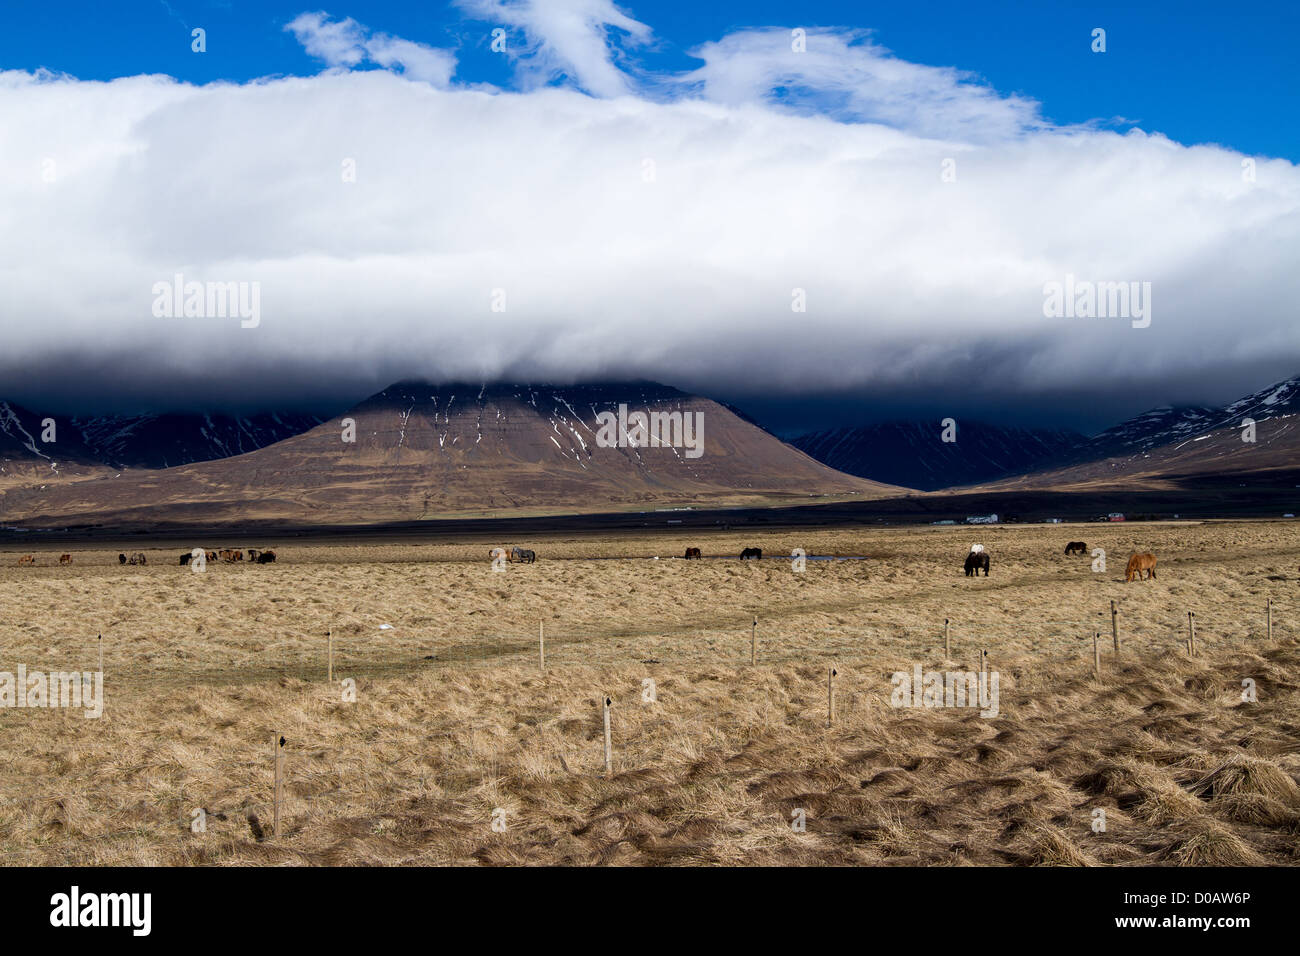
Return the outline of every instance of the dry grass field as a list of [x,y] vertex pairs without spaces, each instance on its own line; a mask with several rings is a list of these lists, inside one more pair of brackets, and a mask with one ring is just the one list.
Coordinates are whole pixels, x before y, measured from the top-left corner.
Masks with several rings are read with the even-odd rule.
[[[447,544],[306,545],[250,538],[193,544],[276,548],[276,565],[211,565],[200,575],[177,565],[182,546],[148,551],[147,567],[119,566],[117,551],[36,552],[36,567],[18,567],[19,551],[0,552],[0,670],[95,670],[102,633],[106,705],[99,720],[68,709],[0,708],[0,849],[7,864],[905,864],[1295,864],[1300,861],[1300,527],[1293,522],[879,529],[551,538]],[[1000,678],[999,715],[985,718],[970,708],[890,708],[891,673],[925,669],[978,670],[980,648]],[[254,833],[271,825],[273,732],[286,738],[282,837]],[[536,548],[538,563],[492,572],[487,552],[494,543]],[[1135,548],[1159,556],[1156,580],[1124,584],[1124,561]],[[984,543],[993,561],[989,578],[965,579],[960,565],[972,542]],[[1107,551],[1107,571],[1061,551],[1076,538]],[[612,697],[613,776],[605,777],[601,702]],[[786,557],[797,546],[812,555],[862,556],[866,560],[812,561],[798,574]],[[1197,614],[1197,656],[1183,650],[1188,610]],[[1118,601],[1122,652],[1111,651],[1110,601]],[[835,666],[836,721],[827,727],[827,680]],[[765,549],[761,563],[733,560],[745,544]],[[1093,676],[1093,632],[1102,632],[1102,674]],[[688,544],[724,559],[680,560]],[[538,624],[545,624],[547,668],[538,667]],[[326,682],[328,634],[333,634],[335,682]],[[951,619],[952,661],[945,662],[943,619]],[[204,808],[207,832],[191,832],[193,809]],[[1266,637],[1266,599],[1275,601],[1273,640]],[[1243,679],[1254,681],[1258,702],[1242,702]],[[757,617],[757,665],[749,665],[753,619]],[[356,680],[356,702],[344,701],[343,679]]]

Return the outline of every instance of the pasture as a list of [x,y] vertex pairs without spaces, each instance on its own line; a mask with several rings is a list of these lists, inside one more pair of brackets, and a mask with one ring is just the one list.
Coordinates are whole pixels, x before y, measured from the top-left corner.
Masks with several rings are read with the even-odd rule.
[[[148,549],[146,566],[120,566],[117,547],[83,551],[62,545],[0,552],[0,671],[96,670],[102,642],[105,707],[97,720],[70,709],[0,707],[0,846],[10,864],[1035,864],[1294,864],[1300,861],[1300,526],[1278,522],[906,528],[561,536],[430,544],[329,545],[257,540],[194,541],[192,546],[275,548],[275,565],[209,563],[201,574],[177,563],[190,544]],[[1001,679],[998,716],[982,718],[974,708],[891,708],[891,673],[925,669],[979,671],[981,649]],[[267,837],[273,803],[272,734],[286,737],[281,837]],[[1135,550],[1158,556],[1159,577],[1125,584],[1126,561]],[[535,549],[537,562],[491,570],[495,546]],[[965,577],[962,562],[975,541],[991,555],[990,576]],[[1093,571],[1093,556],[1062,554],[1072,540],[1107,550],[1106,571]],[[611,697],[612,775],[606,776],[602,700]],[[791,549],[865,560],[813,561],[794,571]],[[1117,601],[1121,652],[1112,652],[1110,601]],[[1196,615],[1196,656],[1186,654],[1189,610]],[[835,719],[828,728],[828,671],[834,666]],[[1094,633],[1101,632],[1101,675],[1094,675]],[[762,560],[737,560],[743,547],[762,547]],[[1267,600],[1274,601],[1273,640],[1267,639]],[[1258,700],[1243,703],[1243,680],[1250,681]],[[694,545],[707,560],[681,558]]]

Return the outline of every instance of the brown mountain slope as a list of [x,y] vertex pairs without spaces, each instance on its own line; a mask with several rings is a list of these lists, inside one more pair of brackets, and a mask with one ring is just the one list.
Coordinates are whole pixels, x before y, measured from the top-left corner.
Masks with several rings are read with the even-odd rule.
[[[654,384],[627,386],[435,386],[404,382],[371,397],[347,413],[301,434],[246,455],[152,472],[137,472],[45,489],[10,489],[0,500],[5,523],[35,526],[94,524],[137,527],[265,521],[311,524],[348,524],[495,513],[596,512],[700,505],[717,507],[801,502],[829,497],[884,497],[903,490],[846,475],[819,463],[713,401]],[[620,402],[635,410],[702,415],[702,441],[696,458],[687,447],[600,447],[598,412],[617,412]],[[351,421],[356,441],[342,440]]]

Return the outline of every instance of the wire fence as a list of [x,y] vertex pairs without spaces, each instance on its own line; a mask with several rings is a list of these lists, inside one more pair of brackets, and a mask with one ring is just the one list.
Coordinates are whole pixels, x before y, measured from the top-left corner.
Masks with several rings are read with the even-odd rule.
[[[1083,620],[1002,620],[995,624],[943,620],[930,624],[887,623],[810,628],[752,618],[747,627],[731,621],[695,627],[617,629],[552,625],[539,621],[533,633],[445,632],[407,624],[388,625],[358,616],[340,617],[316,628],[281,628],[262,622],[248,632],[161,636],[120,621],[102,638],[46,642],[10,625],[0,625],[0,671],[92,671],[102,668],[118,686],[161,682],[235,684],[284,679],[311,681],[398,677],[454,668],[609,666],[640,664],[738,667],[746,665],[828,664],[894,666],[901,662],[949,660],[978,667],[981,651],[1050,657],[1091,655],[1095,634],[1106,649],[1112,642],[1111,613],[1106,608]],[[1194,632],[1197,652],[1266,642],[1271,631],[1273,642],[1300,639],[1300,605],[1274,603],[1249,616],[1192,610],[1193,618],[1119,613],[1116,622],[1121,645],[1130,649],[1180,651]]]

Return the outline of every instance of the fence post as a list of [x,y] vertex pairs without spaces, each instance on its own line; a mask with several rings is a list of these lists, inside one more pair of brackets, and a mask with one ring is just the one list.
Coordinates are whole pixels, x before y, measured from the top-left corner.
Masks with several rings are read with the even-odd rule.
[[1189,633],[1189,642],[1190,652],[1194,657],[1196,653],[1195,633],[1194,612],[1188,611]]
[[281,835],[281,827],[280,818],[282,791],[282,770],[283,750],[285,743],[285,738],[276,733],[273,738],[274,770],[274,798],[273,821],[273,834],[278,839]]
[[945,618],[944,626],[945,648],[945,660],[951,660],[950,637],[950,620]]
[[751,666],[756,665],[756,641],[757,617],[754,616],[751,635]]
[[987,673],[987,653],[986,649],[981,648],[980,653],[981,673],[983,674]]
[[1112,631],[1114,652],[1118,654],[1120,649],[1118,633],[1117,612],[1116,600],[1111,600],[1111,615]]
[[1094,631],[1094,670],[1095,676],[1100,677],[1100,663],[1099,640],[1099,632]]
[[605,757],[605,772],[607,777],[612,776],[612,748],[611,725],[611,717],[610,712],[612,704],[612,699],[606,695],[604,698],[604,735]]
[[539,657],[540,667],[543,671],[545,668],[545,654],[544,631],[544,622],[539,621]]
[[102,633],[99,634],[97,639],[98,647],[98,670],[101,675],[103,674],[103,654]]
[[332,637],[332,625],[327,631],[327,682],[332,684],[333,680],[332,675],[333,648]]
[[832,726],[835,714],[834,707],[834,679],[837,675],[837,671],[835,667],[831,667],[828,672],[828,714],[827,727]]
[[1273,637],[1273,624],[1272,599],[1268,597],[1266,611],[1267,623],[1267,639],[1271,644]]

